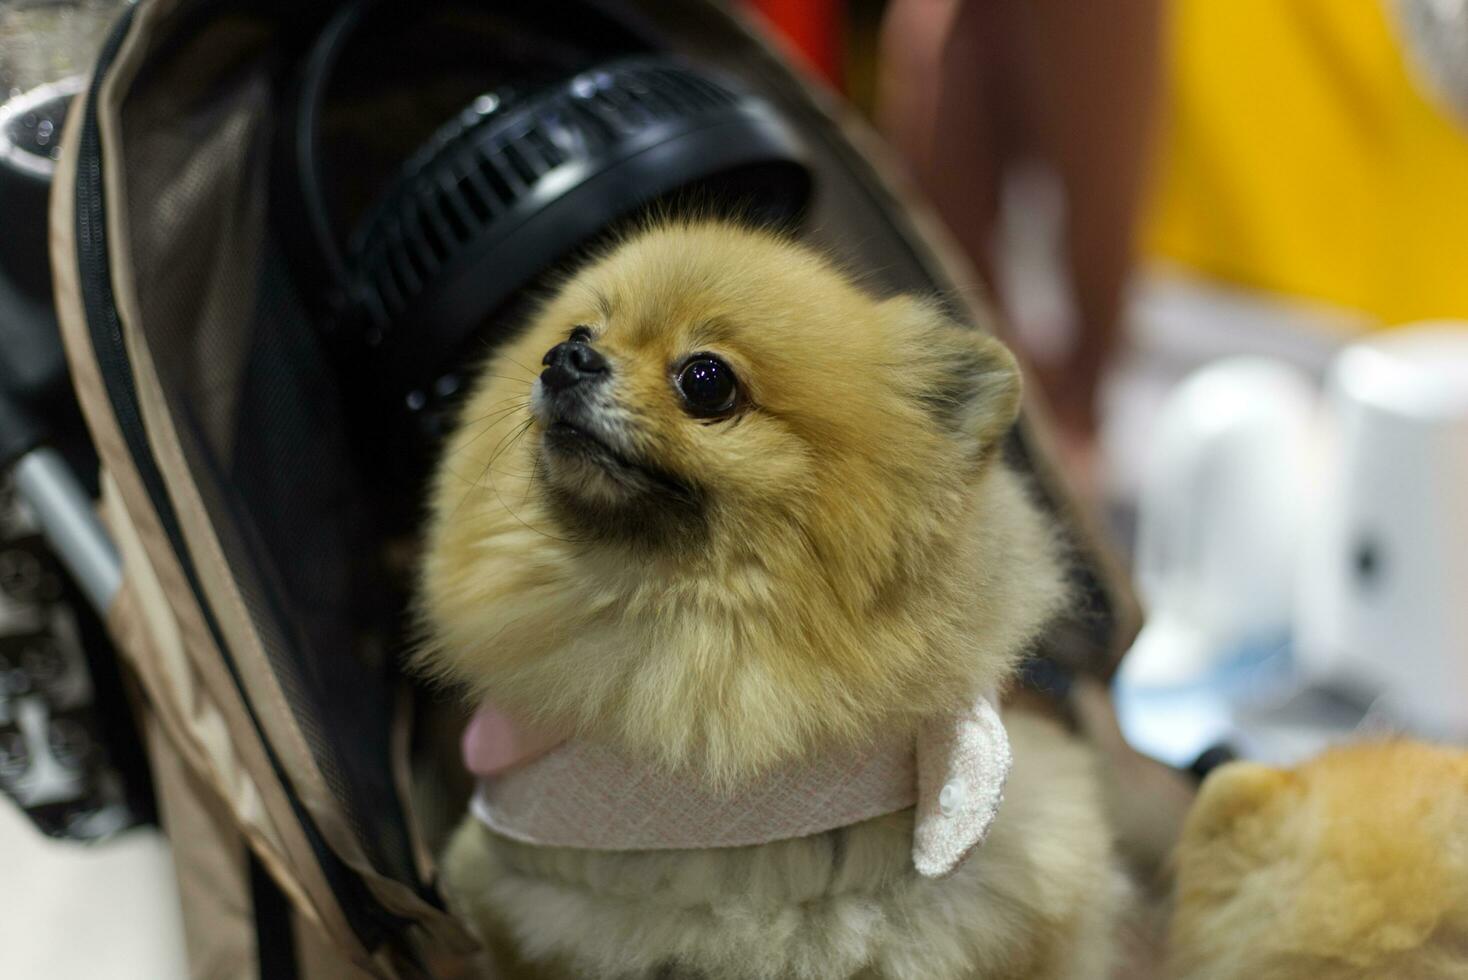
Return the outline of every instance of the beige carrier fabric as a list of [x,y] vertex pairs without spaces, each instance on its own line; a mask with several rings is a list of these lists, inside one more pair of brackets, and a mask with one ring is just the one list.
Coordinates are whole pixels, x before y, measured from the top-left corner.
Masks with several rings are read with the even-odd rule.
[[[163,827],[169,839],[175,865],[188,870],[179,874],[179,892],[190,976],[199,980],[248,980],[259,976],[246,847],[230,811],[219,799],[213,787],[201,781],[164,731],[156,716],[144,708],[137,713],[148,747]],[[132,608],[127,601],[119,609]]]
[[[234,823],[287,894],[322,921],[337,944],[364,963],[371,961],[348,927],[274,779],[269,763],[230,681],[125,447],[93,356],[74,263],[72,194],[58,194],[52,212],[52,234],[59,317],[77,392],[109,481],[105,514],[124,561],[124,585],[109,616],[115,639],[138,677],[160,736],[150,740],[150,754],[166,775],[170,770],[171,753],[224,802]],[[206,851],[183,848],[177,862],[182,894],[189,895],[210,878],[215,862]],[[189,806],[187,783],[163,778],[158,787],[165,813]],[[77,141],[70,139],[59,166],[57,187],[74,187]],[[191,946],[197,947],[196,928],[217,925],[207,918],[190,922]],[[183,791],[177,806],[167,796]]]
[[[213,789],[233,821],[288,896],[347,955],[363,967],[393,976],[392,968],[367,954],[349,927],[286,798],[134,466],[112,411],[92,347],[76,276],[73,193],[57,193],[52,212],[52,238],[59,316],[77,391],[108,480],[106,513],[123,555],[125,584],[111,617],[117,641],[140,680],[164,740],[153,740],[154,758],[176,752],[195,778]],[[125,196],[114,152],[105,156],[109,235],[115,289],[149,435],[196,562],[202,583],[237,659],[263,727],[323,835],[349,865],[358,870],[388,908],[428,925],[426,940],[439,949],[465,949],[472,945],[455,923],[397,883],[381,878],[368,866],[307,753],[247,621],[182,464],[170,422],[153,385],[151,357],[129,321],[136,316],[128,264]],[[142,54],[149,29],[171,4],[143,4],[100,93],[103,146],[119,147],[118,117],[104,107],[117,104]],[[178,864],[182,892],[189,895],[211,872],[207,851],[183,849]],[[77,136],[70,130],[55,186],[69,192],[75,187]],[[160,784],[160,792],[189,794],[189,783],[178,780]],[[164,810],[182,811],[165,799]]]
[[[299,874],[288,864],[287,846],[247,762],[236,754],[240,742],[224,713],[218,708],[189,653],[176,618],[129,514],[119,506],[115,480],[105,474],[103,515],[124,560],[125,581],[109,615],[109,630],[138,677],[146,697],[149,752],[158,781],[158,794],[179,867],[190,869],[180,876],[180,890],[188,910],[188,895],[198,887],[190,879],[226,878],[215,870],[208,846],[189,836],[179,837],[168,822],[177,813],[191,831],[202,831],[204,839],[239,848],[242,834],[296,905],[313,908],[313,900],[297,881]],[[220,811],[229,814],[232,834],[225,834],[217,825]],[[192,947],[197,915],[185,915]],[[207,929],[213,917],[205,913],[202,925]],[[244,914],[251,913],[246,897]]]

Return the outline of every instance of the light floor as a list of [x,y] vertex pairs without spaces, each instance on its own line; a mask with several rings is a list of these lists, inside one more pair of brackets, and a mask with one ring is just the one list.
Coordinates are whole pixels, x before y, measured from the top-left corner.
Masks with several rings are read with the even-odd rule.
[[0,800],[0,978],[63,980],[168,980],[187,976],[178,899],[167,843],[155,829],[137,829],[96,845],[49,839],[36,831],[21,812],[7,801]]

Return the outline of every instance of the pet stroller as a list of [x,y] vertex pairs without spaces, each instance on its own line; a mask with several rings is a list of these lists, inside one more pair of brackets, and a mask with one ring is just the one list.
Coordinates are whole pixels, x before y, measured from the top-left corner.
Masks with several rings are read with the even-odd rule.
[[[859,121],[803,80],[747,25],[714,0],[644,0],[634,3],[325,4],[219,0],[142,0],[125,11],[69,117],[49,217],[59,320],[76,391],[102,466],[100,515],[121,559],[121,584],[105,615],[132,684],[164,824],[176,858],[194,976],[457,976],[473,962],[473,943],[434,891],[436,831],[463,805],[417,755],[436,724],[453,726],[453,710],[403,676],[404,622],[417,499],[436,429],[458,386],[454,367],[483,349],[547,270],[574,257],[597,230],[686,188],[791,222],[882,290],[939,294],[962,320],[986,324],[970,274]],[[1069,535],[1082,611],[1051,629],[1038,653],[1047,663],[1106,677],[1135,626],[1132,597],[1045,462],[1044,437],[1032,406],[1007,446]],[[484,119],[521,120],[487,150]],[[386,30],[362,27],[376,16],[397,17]]]

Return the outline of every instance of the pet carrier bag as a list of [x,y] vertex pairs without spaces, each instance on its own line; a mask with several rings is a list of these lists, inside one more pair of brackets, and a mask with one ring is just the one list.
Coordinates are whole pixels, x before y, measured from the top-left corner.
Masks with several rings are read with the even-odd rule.
[[[322,76],[334,34],[356,24],[341,5],[230,0],[141,0],[125,10],[68,119],[50,215],[59,319],[76,390],[101,462],[101,516],[122,558],[122,585],[106,616],[130,676],[179,879],[191,970],[196,977],[461,976],[473,967],[474,943],[436,894],[433,855],[440,830],[465,804],[419,755],[435,731],[456,725],[454,709],[404,676],[404,625],[418,488],[433,446],[435,402],[452,403],[458,363],[492,343],[527,288],[614,221],[696,183],[701,201],[733,194],[746,210],[782,193],[781,216],[883,290],[937,294],[965,321],[987,323],[973,276],[853,113],[807,83],[748,25],[715,0],[646,0],[631,4],[395,4],[402,26],[376,35]],[[1050,469],[1033,405],[1008,444],[1068,533],[1082,611],[1051,629],[1039,652],[1050,663],[1107,676],[1136,619],[1130,595]],[[514,26],[541,7],[557,17],[569,41],[542,32],[531,45]],[[395,152],[390,184],[368,180],[371,160]],[[422,41],[415,24],[433,16],[452,43]],[[313,155],[313,133],[353,133]],[[489,138],[482,117],[518,124]],[[623,32],[585,28],[593,13]],[[311,79],[335,78],[322,102]],[[338,200],[318,207],[312,186]]]

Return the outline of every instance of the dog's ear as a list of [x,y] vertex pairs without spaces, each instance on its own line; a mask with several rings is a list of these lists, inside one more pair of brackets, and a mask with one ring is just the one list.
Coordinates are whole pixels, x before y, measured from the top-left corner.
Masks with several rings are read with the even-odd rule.
[[1201,844],[1229,834],[1239,821],[1262,810],[1283,793],[1296,784],[1295,773],[1248,761],[1234,761],[1219,767],[1208,775],[1191,810],[1184,833],[1189,842]]
[[963,441],[977,459],[985,454],[1011,429],[1020,412],[1022,388],[1021,374],[1016,360],[1004,344],[980,330],[961,326],[927,303],[905,297],[888,300],[886,306],[896,321],[894,329],[906,331],[911,340],[912,364],[914,371],[912,395],[938,420]]

